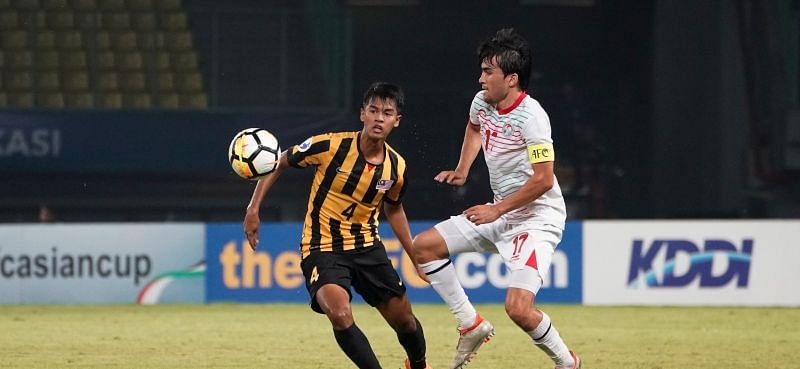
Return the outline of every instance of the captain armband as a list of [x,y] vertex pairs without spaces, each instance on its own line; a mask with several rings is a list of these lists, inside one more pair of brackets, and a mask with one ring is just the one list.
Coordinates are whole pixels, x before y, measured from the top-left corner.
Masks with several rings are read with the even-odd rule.
[[530,163],[534,164],[546,162],[552,162],[555,158],[555,154],[554,149],[552,143],[543,143],[539,144],[531,145],[527,147],[528,154],[528,158]]

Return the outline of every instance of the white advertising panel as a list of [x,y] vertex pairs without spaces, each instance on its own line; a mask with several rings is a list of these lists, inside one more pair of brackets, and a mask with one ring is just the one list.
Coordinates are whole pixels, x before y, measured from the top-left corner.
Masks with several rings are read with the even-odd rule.
[[[148,283],[159,280],[162,285],[165,275],[198,275],[179,271],[190,270],[204,259],[204,224],[12,224],[0,225],[0,304],[32,303],[134,303],[140,294],[144,295]],[[201,273],[196,283],[182,283],[182,291],[165,291],[161,285],[158,293],[173,293],[165,299],[202,302],[203,296],[203,282]]]
[[800,288],[796,285],[800,279],[800,221],[586,221],[584,225],[583,253],[584,257],[584,303],[608,305],[738,305],[761,306],[800,306]]

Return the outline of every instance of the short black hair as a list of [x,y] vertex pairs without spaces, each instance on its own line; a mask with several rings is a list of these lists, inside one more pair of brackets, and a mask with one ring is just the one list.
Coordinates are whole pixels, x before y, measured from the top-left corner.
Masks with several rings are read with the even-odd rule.
[[519,85],[523,91],[527,89],[531,70],[531,51],[528,42],[518,33],[512,28],[504,28],[499,30],[491,37],[479,45],[477,53],[479,57],[479,63],[484,62],[491,63],[492,59],[496,56],[498,65],[505,75],[515,73],[518,75]]
[[385,82],[375,82],[367,89],[363,96],[362,107],[366,107],[369,102],[374,98],[378,98],[384,100],[390,99],[394,101],[398,114],[402,114],[405,98],[402,89],[397,85]]

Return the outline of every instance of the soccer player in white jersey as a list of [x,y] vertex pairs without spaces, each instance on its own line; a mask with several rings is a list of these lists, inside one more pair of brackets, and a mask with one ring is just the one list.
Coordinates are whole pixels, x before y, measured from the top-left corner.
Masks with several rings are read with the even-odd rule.
[[415,256],[424,276],[447,304],[458,322],[460,335],[451,368],[461,368],[473,358],[479,347],[494,334],[493,325],[476,312],[459,281],[449,256],[457,253],[490,251],[500,254],[511,273],[505,304],[507,314],[555,363],[557,369],[577,369],[581,367],[580,359],[565,344],[548,315],[535,307],[535,298],[549,269],[553,252],[561,239],[566,217],[565,203],[553,170],[555,155],[548,116],[538,102],[525,93],[531,69],[531,53],[527,41],[512,29],[501,29],[491,38],[480,45],[478,54],[481,65],[480,83],[482,90],[476,94],[472,102],[459,162],[455,169],[439,173],[434,180],[459,186],[464,184],[471,166],[479,151],[483,150],[494,195],[493,203],[473,206],[417,236],[413,242]]

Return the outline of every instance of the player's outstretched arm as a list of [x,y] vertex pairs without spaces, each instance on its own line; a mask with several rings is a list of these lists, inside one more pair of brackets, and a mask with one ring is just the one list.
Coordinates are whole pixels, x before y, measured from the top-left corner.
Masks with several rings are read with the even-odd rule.
[[424,280],[429,283],[429,281],[423,272],[419,268],[414,256],[412,241],[412,237],[406,214],[401,203],[395,205],[390,203],[384,202],[384,212],[392,230],[403,247],[406,253],[410,258],[417,270],[418,275]]
[[442,171],[433,179],[439,182],[460,186],[464,184],[468,176],[469,171],[481,147],[481,140],[479,126],[468,121],[462,146],[459,162],[455,170]]
[[281,155],[278,165],[274,172],[259,180],[255,188],[249,204],[247,208],[243,224],[245,234],[252,249],[255,250],[258,244],[259,236],[258,237],[260,222],[259,211],[261,203],[267,193],[285,168],[289,166],[287,158],[287,153],[285,150]]

